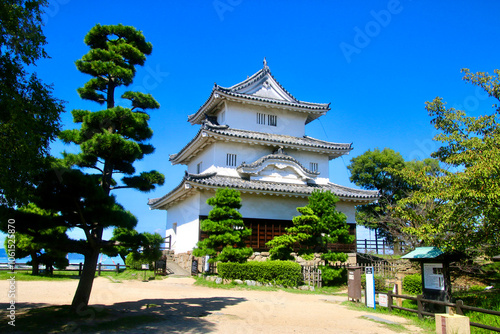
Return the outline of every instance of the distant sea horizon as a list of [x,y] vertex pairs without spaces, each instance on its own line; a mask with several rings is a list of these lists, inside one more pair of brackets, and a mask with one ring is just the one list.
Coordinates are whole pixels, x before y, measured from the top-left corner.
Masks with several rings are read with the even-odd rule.
[[[118,256],[119,257],[110,257],[104,254],[100,254],[98,262],[105,264],[124,264],[122,259]],[[84,262],[84,257],[82,254],[74,253],[68,253],[68,257],[69,263],[77,263]],[[0,248],[0,263],[8,263],[8,257],[4,248]],[[24,258],[16,259],[16,263],[26,263],[27,261],[31,261],[31,257],[29,256]]]

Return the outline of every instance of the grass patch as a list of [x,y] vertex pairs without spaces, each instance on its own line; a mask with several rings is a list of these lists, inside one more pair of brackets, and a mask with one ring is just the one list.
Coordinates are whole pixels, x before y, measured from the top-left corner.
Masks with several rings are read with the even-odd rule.
[[[496,311],[500,311],[500,294],[498,290],[488,290],[484,291],[480,291],[460,292],[454,293],[454,298],[457,300],[462,300],[465,305]],[[488,325],[500,328],[500,317],[498,316],[464,310],[464,315],[468,316],[472,322]],[[490,333],[490,331],[474,327],[471,327],[471,333]]]
[[66,280],[79,279],[78,272],[70,271],[72,272],[64,271],[59,271],[55,270],[53,275],[40,274],[42,275],[32,275],[30,271],[17,271],[13,274],[9,271],[0,271],[0,280],[5,280],[10,278],[14,276],[16,279],[16,281],[59,281]]
[[[13,274],[9,271],[0,271],[0,280],[5,280],[14,276],[17,281],[58,281],[80,279],[77,271],[63,271],[55,270],[53,275],[42,274],[38,275],[32,275],[30,271],[17,271]],[[145,275],[146,279],[151,280],[151,279],[160,280],[166,278],[165,276],[155,276],[154,271],[150,270],[144,271],[140,270],[126,269],[118,273],[114,271],[105,271],[101,272],[101,276],[110,278],[112,281],[137,280],[143,280]],[[96,272],[96,277],[98,277]]]
[[[497,290],[485,290],[487,291],[464,292],[454,293],[453,297],[457,300],[462,300],[465,305],[496,311],[500,311],[500,295]],[[375,310],[368,308],[361,304],[359,304],[357,308],[369,312],[384,313],[402,316],[415,322],[416,325],[424,329],[428,328],[431,332],[435,333],[435,320],[431,317],[426,317],[422,320],[419,320],[416,313],[395,309],[390,313],[387,308],[379,307]],[[473,322],[492,326],[500,328],[500,317],[498,316],[464,310],[464,314]],[[411,309],[417,310],[417,302],[410,300],[403,300],[403,307]],[[491,331],[471,326],[470,328],[471,334],[482,334],[491,333]],[[354,303],[347,302],[343,304],[353,307]]]
[[[425,317],[421,321],[417,316],[412,313],[407,311],[397,310],[396,309],[391,312],[389,312],[387,308],[379,307],[376,309],[366,307],[363,303],[354,303],[350,301],[345,301],[340,304],[346,306],[350,309],[369,313],[373,313],[393,315],[399,316],[409,320],[409,323],[422,329],[424,334],[432,334],[436,331],[435,327],[435,323],[434,319]],[[403,300],[403,307],[408,307]],[[397,326],[396,330],[401,327],[394,325],[390,326]],[[408,331],[405,328],[404,331]]]
[[[23,332],[36,333],[75,332],[96,332],[106,330],[121,330],[132,329],[145,324],[163,320],[160,316],[152,314],[142,314],[134,315],[124,314],[103,308],[96,308],[90,307],[78,315],[70,312],[70,306],[51,306],[33,309],[16,314],[16,329]],[[0,332],[7,332],[12,330],[12,326],[8,325],[6,321],[0,324]]]
[[153,270],[142,270],[126,269],[126,270],[118,272],[120,273],[114,272],[108,272],[102,273],[102,276],[106,277],[112,280],[113,282],[118,281],[118,282],[126,280],[141,280],[141,281],[145,279],[150,280],[161,280],[167,277],[159,275],[155,276]]
[[389,329],[390,329],[395,332],[400,333],[405,333],[408,331],[406,327],[404,325],[400,324],[391,324],[366,317],[363,317],[363,318],[374,322],[379,324],[383,325]]

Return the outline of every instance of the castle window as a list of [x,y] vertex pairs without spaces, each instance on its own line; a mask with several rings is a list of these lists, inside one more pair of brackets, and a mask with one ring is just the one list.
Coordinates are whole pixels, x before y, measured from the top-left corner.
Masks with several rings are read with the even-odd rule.
[[202,162],[200,162],[197,164],[197,168],[196,171],[197,169],[197,174],[200,174],[202,171]]
[[232,154],[228,153],[226,157],[226,165],[229,166],[236,166],[237,155],[236,154]]
[[275,115],[268,115],[268,125],[273,126],[277,126],[277,116]]
[[257,124],[265,124],[265,118],[266,120],[265,116],[267,115],[261,113],[257,113]]
[[318,170],[318,163],[312,162],[310,163],[310,167],[309,169],[314,172],[317,172]]

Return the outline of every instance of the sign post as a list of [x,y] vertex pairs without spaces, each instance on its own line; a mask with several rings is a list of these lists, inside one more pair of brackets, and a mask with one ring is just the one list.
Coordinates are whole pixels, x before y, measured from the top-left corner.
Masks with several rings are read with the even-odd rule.
[[376,308],[375,301],[375,285],[374,272],[374,268],[372,267],[367,267],[365,268],[366,280],[366,290],[365,294],[366,306],[374,309]]

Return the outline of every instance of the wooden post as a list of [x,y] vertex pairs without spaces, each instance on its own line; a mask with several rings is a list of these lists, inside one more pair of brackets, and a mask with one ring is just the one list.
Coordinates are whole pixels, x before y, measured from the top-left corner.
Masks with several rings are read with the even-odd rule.
[[[397,274],[396,279],[395,285],[396,293],[397,294],[401,295],[402,293],[402,277],[404,277],[400,274]],[[396,298],[396,304],[398,307],[402,307],[403,298]]]
[[83,263],[80,262],[79,265],[79,269],[78,276],[81,276],[82,275]]
[[98,263],[98,276],[101,276],[101,267],[102,263]]
[[367,239],[365,239],[365,253],[367,253]]
[[456,314],[461,315],[463,315],[463,309],[462,311],[463,301],[461,300],[457,300],[456,303]]
[[423,306],[422,301],[423,295],[417,295],[417,301],[418,313],[418,317],[419,319],[423,319]]
[[388,308],[389,312],[392,312],[393,298],[392,293],[393,295],[392,291],[389,290],[387,294],[388,302]]
[[120,264],[117,263],[116,266],[116,273],[119,273],[119,270]]

